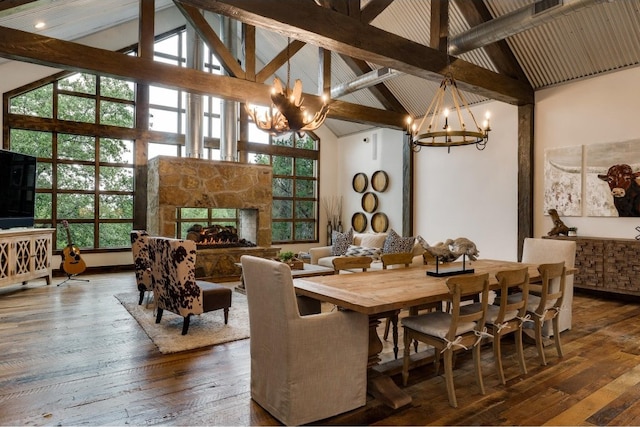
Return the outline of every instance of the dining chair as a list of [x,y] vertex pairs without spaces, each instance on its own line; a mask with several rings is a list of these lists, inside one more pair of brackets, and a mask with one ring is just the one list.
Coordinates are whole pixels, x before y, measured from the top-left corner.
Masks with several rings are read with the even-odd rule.
[[534,325],[534,336],[541,364],[546,366],[546,360],[544,351],[543,332],[542,333],[544,323],[550,319],[552,323],[555,346],[559,357],[563,357],[560,335],[559,315],[562,310],[566,280],[566,269],[564,261],[556,263],[542,264],[538,267],[542,280],[541,285],[531,284],[529,287],[529,295],[527,301],[527,312],[532,318]]
[[[496,277],[499,283],[499,287],[496,298],[493,303],[488,305],[485,320],[485,324],[488,333],[492,334],[495,364],[501,383],[506,385],[501,356],[501,338],[506,335],[515,334],[516,347],[520,369],[523,375],[527,373],[524,356],[522,336],[522,324],[529,320],[526,316],[529,285],[529,279],[528,266],[518,269],[506,270],[496,273]],[[460,309],[464,313],[477,307],[479,303],[464,306]]]
[[[541,264],[564,261],[567,269],[574,268],[575,264],[576,250],[576,242],[572,240],[562,240],[546,238],[526,238],[523,244],[522,263]],[[573,285],[575,277],[571,274],[566,276],[563,303],[562,309],[559,315],[559,332],[571,329],[572,319]],[[549,337],[553,332],[551,325],[547,322],[543,327],[542,333],[544,337]]]
[[345,257],[339,257],[333,258],[332,262],[335,272],[338,273],[341,271],[346,271],[351,272],[355,269],[359,269],[365,272],[371,267],[372,258],[368,256],[358,256],[350,257],[343,256]]
[[[482,394],[485,393],[480,364],[481,348],[480,344],[485,332],[483,332],[489,295],[489,274],[485,273],[456,276],[447,279],[446,283],[449,290],[448,300],[451,304],[451,312],[436,311],[418,315],[405,317],[401,320],[404,336],[404,351],[402,377],[405,387],[408,380],[410,357],[410,344],[414,339],[435,347],[435,370],[438,375],[441,355],[444,359],[444,366],[445,380],[449,402],[452,407],[458,407],[453,380],[453,354],[457,349],[472,350],[477,384]],[[480,294],[480,305],[475,309],[465,313],[461,312],[461,304],[468,296]]]
[[[407,268],[411,266],[414,254],[410,252],[408,253],[390,253],[381,255],[382,267],[385,270],[392,266],[397,266]],[[382,339],[387,340],[392,325],[392,333],[394,348],[394,355],[397,360],[399,350],[398,347],[398,331],[397,324],[400,311],[398,310],[395,315],[387,317],[385,320],[385,327]],[[430,303],[428,304],[422,305],[409,308],[409,315],[417,315],[422,310],[429,309],[427,310],[437,309],[442,303]],[[417,341],[414,343],[415,351],[417,351]]]
[[369,330],[368,315],[348,310],[338,310],[304,316],[300,315],[290,269],[286,264],[245,254],[241,259],[249,311],[251,376],[250,389],[252,399],[285,425],[300,425],[324,419],[365,405],[367,401],[367,369]]

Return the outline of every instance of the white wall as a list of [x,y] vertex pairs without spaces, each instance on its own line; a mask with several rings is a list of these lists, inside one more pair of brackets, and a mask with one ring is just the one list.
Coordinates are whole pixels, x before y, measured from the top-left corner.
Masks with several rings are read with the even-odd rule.
[[446,148],[424,147],[415,156],[415,184],[414,231],[432,244],[451,238],[466,237],[475,242],[482,258],[517,260],[517,107],[498,102],[491,102],[473,108],[474,116],[482,118],[485,111],[490,111],[492,128],[486,148],[480,152],[474,146],[452,147],[449,154]]
[[[484,117],[484,112],[490,110],[492,115],[492,131],[485,151],[478,151],[475,146],[455,147],[448,154],[446,149],[425,147],[415,155],[415,180],[414,233],[422,236],[431,244],[451,238],[466,237],[475,242],[483,258],[517,259],[517,107],[497,102],[491,102],[476,107],[472,110],[477,117]],[[377,193],[379,200],[379,211],[388,214],[390,227],[402,234],[402,197],[403,193],[402,172],[403,132],[386,129],[378,129],[339,138],[339,186],[344,202],[343,224],[347,221],[345,229],[350,226],[353,213],[361,211],[361,195],[352,189],[352,177],[359,172],[365,172],[369,178],[374,171],[383,170],[389,174],[389,188],[383,193]],[[373,135],[377,135],[378,147],[375,157],[372,146]]]
[[[536,93],[535,119],[534,196],[534,236],[546,235],[553,225],[549,216],[545,214],[543,201],[544,189],[544,176],[543,172],[544,150],[548,148],[575,146],[626,141],[640,138],[640,118],[639,114],[640,84],[640,67],[630,69],[540,91]],[[578,234],[587,236],[621,238],[633,238],[639,234],[635,229],[640,223],[639,218],[599,217],[580,216],[561,218],[566,225],[578,227]]]
[[[379,128],[374,130],[362,132],[348,136],[339,139],[338,152],[338,158],[340,166],[338,173],[339,178],[338,189],[343,198],[343,206],[342,221],[345,232],[351,227],[352,216],[359,212],[365,213],[367,220],[367,231],[372,231],[371,224],[371,216],[378,211],[387,215],[389,223],[389,229],[393,228],[402,235],[402,132]],[[358,173],[365,173],[369,182],[365,192],[372,192],[378,197],[378,207],[373,213],[367,213],[363,210],[362,203],[363,193],[356,192],[353,188],[353,176]],[[386,172],[388,176],[388,188],[383,192],[376,192],[371,185],[371,180],[373,173],[380,170]]]

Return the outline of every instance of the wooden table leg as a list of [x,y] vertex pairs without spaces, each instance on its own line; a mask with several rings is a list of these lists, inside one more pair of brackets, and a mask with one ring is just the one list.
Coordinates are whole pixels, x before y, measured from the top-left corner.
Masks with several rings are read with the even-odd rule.
[[378,365],[381,359],[379,355],[384,347],[378,335],[377,329],[380,322],[379,318],[369,317],[369,346],[368,373],[367,392],[386,405],[394,409],[400,408],[411,403],[412,399],[409,395],[399,388],[391,378],[375,370],[374,367]]

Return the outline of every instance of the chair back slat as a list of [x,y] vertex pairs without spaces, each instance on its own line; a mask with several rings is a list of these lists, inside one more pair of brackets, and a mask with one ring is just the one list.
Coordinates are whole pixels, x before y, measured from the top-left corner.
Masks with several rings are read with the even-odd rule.
[[363,272],[370,268],[372,262],[372,258],[368,256],[364,256],[348,257],[338,257],[333,259],[332,262],[335,272],[339,272],[341,270],[358,269],[362,269]]
[[[520,269],[500,271],[496,275],[497,280],[499,281],[500,287],[499,303],[500,309],[494,324],[502,324],[505,320],[509,320],[515,316],[506,317],[508,314],[517,313],[517,317],[525,317],[529,288],[529,275],[527,266]],[[518,295],[521,298],[513,298]]]
[[[449,278],[446,283],[449,289],[451,301],[451,314],[452,318],[448,335],[449,340],[455,339],[459,326],[464,323],[472,322],[476,323],[475,330],[480,331],[484,326],[484,321],[488,304],[489,282],[489,274],[483,274],[458,276]],[[462,302],[469,299],[469,296],[480,295],[480,309],[476,311],[461,313],[460,308]]]
[[537,311],[540,315],[550,305],[557,307],[561,307],[564,294],[566,275],[566,269],[564,261],[563,262],[542,264],[538,267],[542,280],[542,289],[540,299],[540,303]]
[[381,260],[383,265],[383,269],[387,269],[387,267],[394,265],[403,265],[408,268],[413,262],[413,253],[389,253],[381,255]]

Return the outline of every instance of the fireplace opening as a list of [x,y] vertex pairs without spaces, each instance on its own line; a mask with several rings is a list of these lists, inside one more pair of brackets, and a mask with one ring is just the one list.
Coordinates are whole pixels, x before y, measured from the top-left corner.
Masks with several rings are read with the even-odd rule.
[[181,207],[176,209],[176,237],[196,241],[198,249],[233,248],[240,248],[257,247],[258,211],[252,208],[215,208]]
[[193,224],[187,231],[187,239],[195,241],[198,248],[219,248],[242,247],[256,247],[255,243],[243,238],[239,237],[237,228],[229,225],[220,225],[216,224],[209,226],[203,226],[200,224]]

